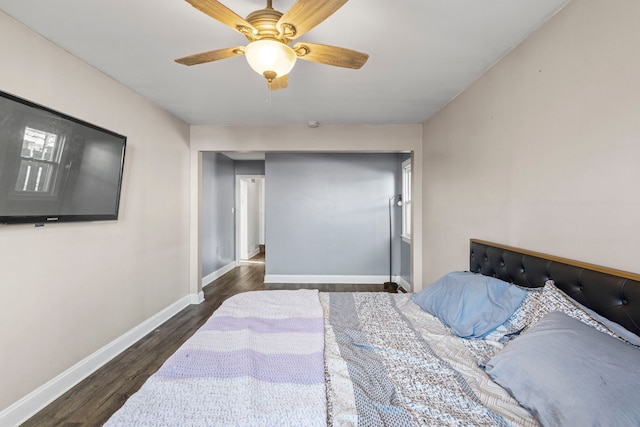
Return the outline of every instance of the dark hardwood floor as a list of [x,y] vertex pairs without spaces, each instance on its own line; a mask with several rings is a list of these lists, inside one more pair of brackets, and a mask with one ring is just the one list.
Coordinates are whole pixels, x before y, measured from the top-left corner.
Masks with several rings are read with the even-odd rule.
[[261,253],[223,276],[204,288],[205,302],[187,307],[77,385],[25,422],[21,426],[101,426],[118,409],[123,405],[127,398],[137,391],[150,375],[157,371],[167,358],[206,321],[225,299],[242,292],[270,289],[291,289],[314,288],[323,291],[383,291],[383,285],[318,285],[264,284],[264,254]]

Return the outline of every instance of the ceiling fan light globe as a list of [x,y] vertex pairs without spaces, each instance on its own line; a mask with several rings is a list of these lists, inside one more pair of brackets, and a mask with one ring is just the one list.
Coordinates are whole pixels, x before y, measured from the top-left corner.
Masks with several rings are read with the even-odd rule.
[[294,67],[297,57],[294,51],[290,47],[283,43],[276,40],[263,39],[252,42],[247,45],[245,49],[245,56],[251,68],[260,75],[275,73],[277,77],[282,77],[288,74]]

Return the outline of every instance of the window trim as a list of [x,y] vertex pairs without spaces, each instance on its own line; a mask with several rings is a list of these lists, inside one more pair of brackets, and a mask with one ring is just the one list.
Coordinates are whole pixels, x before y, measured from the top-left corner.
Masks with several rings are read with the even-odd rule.
[[412,159],[410,158],[402,162],[402,223],[401,238],[406,243],[411,243],[412,237]]

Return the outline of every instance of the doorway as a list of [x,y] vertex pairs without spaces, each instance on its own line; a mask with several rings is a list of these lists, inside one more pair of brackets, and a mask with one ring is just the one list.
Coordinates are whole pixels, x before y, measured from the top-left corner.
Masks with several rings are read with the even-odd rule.
[[262,175],[238,175],[236,178],[236,265],[239,266],[241,262],[264,262],[265,242],[265,177]]

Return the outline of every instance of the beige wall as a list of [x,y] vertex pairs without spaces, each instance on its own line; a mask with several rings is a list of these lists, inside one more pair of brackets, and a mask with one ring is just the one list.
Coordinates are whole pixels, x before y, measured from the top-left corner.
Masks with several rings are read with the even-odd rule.
[[[205,151],[277,151],[300,152],[386,152],[412,151],[415,159],[422,159],[422,125],[356,126],[321,126],[317,128],[311,128],[304,126],[280,127],[247,127],[191,126],[191,244],[191,293],[198,293],[200,286],[200,278],[196,273],[200,271],[199,214],[200,197],[201,153]],[[412,246],[412,282],[417,289],[421,289],[422,277],[422,258],[419,250],[422,246],[422,234],[421,193],[422,173],[421,162],[416,162],[413,170],[414,190],[414,238]]]
[[636,0],[575,0],[423,126],[424,153],[424,234],[423,259],[425,279],[432,280],[448,271],[468,268],[468,238],[475,237],[630,271],[640,272],[640,90],[640,3]]
[[108,222],[56,224],[38,228],[26,225],[0,226],[0,411],[148,318],[189,293],[188,270],[188,209],[189,127],[125,87],[25,28],[0,12],[0,55],[3,65],[0,69],[0,89],[127,136],[128,140],[119,221]]
[[[129,136],[120,218],[117,222],[60,224],[37,228],[30,226],[0,226],[0,346],[0,410],[7,406],[183,296],[200,291],[199,240],[200,155],[202,151],[414,151],[415,262],[412,268],[416,287],[448,271],[468,266],[468,238],[476,237],[639,272],[640,192],[635,188],[640,181],[640,55],[639,4],[636,0],[575,0],[432,119],[423,126],[345,126],[246,128],[199,126],[190,127],[0,13],[0,37],[12,43],[0,43],[3,62],[12,66],[0,68],[1,89]],[[36,266],[27,257],[35,247],[43,254]]]

